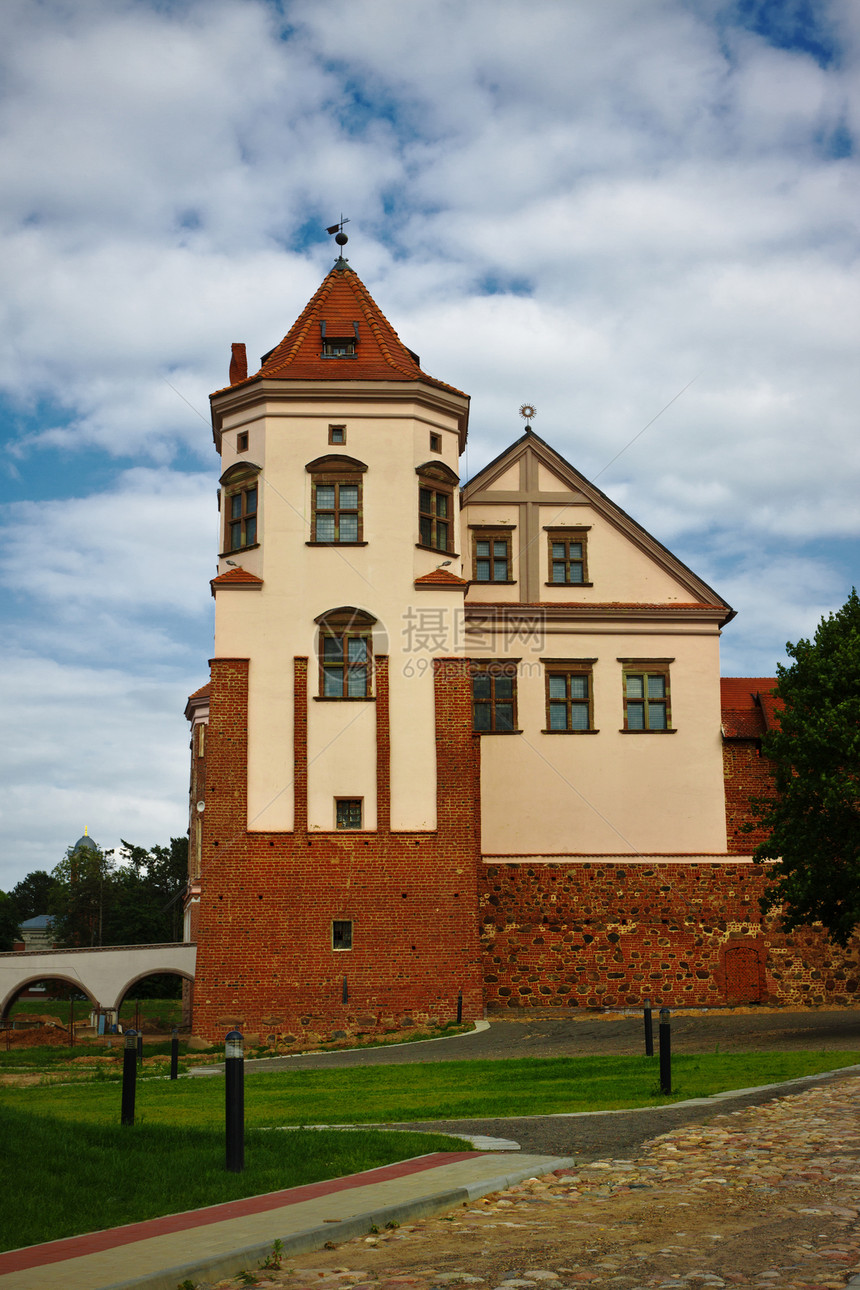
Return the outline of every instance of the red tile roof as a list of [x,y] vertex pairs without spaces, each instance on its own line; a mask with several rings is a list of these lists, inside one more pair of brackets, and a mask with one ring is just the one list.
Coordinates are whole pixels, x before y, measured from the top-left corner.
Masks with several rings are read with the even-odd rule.
[[755,706],[755,696],[759,694],[767,694],[776,687],[776,678],[721,677],[721,697],[723,707],[736,708],[751,708]]
[[778,721],[779,703],[771,692],[776,684],[776,678],[721,678],[722,725],[724,737],[728,739],[761,739]]
[[201,687],[189,696],[189,701],[202,697],[208,697],[210,693],[210,683],[207,683]]
[[465,587],[469,585],[466,580],[452,573],[448,570],[440,568],[415,579],[415,586],[428,585],[444,585],[460,587]]
[[244,569],[236,567],[210,580],[210,588],[214,597],[217,588],[225,586],[239,586],[251,588],[263,586],[263,580]]
[[[431,377],[421,369],[418,358],[407,349],[358,276],[344,261],[338,261],[284,338],[264,359],[259,372],[247,378],[293,379],[422,381],[465,397],[460,391]],[[325,337],[353,339],[355,335],[353,324],[357,324],[358,334],[355,357],[322,357],[323,339],[321,323],[325,324]]]

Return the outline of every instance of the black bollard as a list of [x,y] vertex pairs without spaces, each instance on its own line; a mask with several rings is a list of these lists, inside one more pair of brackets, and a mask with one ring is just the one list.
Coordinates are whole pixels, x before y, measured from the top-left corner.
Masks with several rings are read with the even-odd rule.
[[178,1030],[175,1026],[172,1031],[171,1050],[170,1079],[175,1081],[178,1077],[178,1063],[179,1051]]
[[136,1032],[132,1029],[125,1033],[125,1043],[123,1057],[123,1068],[121,1114],[121,1124],[134,1125],[136,1080]]
[[244,1091],[243,1072],[244,1062],[242,1033],[234,1030],[227,1034],[225,1044],[226,1124],[226,1171],[238,1173],[244,1171]]
[[654,1052],[652,1021],[652,1008],[650,999],[646,999],[643,1013],[644,1019],[645,1047],[645,1052],[646,1056],[653,1056]]
[[137,1036],[137,1052],[138,1064],[142,1066],[143,1062],[143,1044],[142,1031],[138,1029]]
[[660,1087],[662,1095],[668,1095],[672,1093],[671,1065],[670,1010],[665,1007],[660,1009],[659,1040]]
[[457,1011],[457,1024],[461,1024],[462,1022],[463,1001],[462,996],[462,990],[460,990],[458,994]]

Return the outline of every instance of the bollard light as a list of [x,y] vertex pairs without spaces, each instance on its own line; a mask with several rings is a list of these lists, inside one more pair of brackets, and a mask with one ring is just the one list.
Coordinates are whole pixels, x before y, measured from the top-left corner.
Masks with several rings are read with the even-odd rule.
[[175,1081],[178,1077],[178,1057],[179,1053],[178,1034],[178,1030],[175,1026],[172,1030],[171,1045],[170,1079]]
[[239,1031],[234,1030],[228,1033],[225,1040],[225,1094],[226,1170],[230,1172],[242,1172],[244,1168],[244,1039]]
[[652,1015],[652,1004],[650,999],[646,997],[643,1011],[645,1042],[645,1050],[646,1056],[653,1056],[654,1051],[653,1042]]
[[671,1069],[671,1038],[670,1011],[668,1007],[662,1007],[659,1014],[660,1021],[659,1028],[659,1063],[661,1092],[665,1097],[672,1093]]
[[135,1103],[135,1094],[137,1059],[137,1036],[135,1030],[131,1029],[125,1032],[124,1041],[121,1116],[121,1124],[134,1125]]

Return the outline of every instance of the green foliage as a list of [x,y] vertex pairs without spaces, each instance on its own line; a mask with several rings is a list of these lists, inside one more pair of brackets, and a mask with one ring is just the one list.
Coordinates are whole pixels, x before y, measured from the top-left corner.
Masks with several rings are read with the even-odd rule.
[[17,905],[12,896],[0,892],[0,953],[13,950],[13,943],[17,939],[18,931],[21,920]]
[[113,864],[111,857],[96,847],[79,846],[68,849],[64,858],[53,871],[55,885],[51,893],[52,930],[55,941],[62,946],[87,947],[110,943],[105,937],[105,909],[110,907],[110,880]]
[[755,859],[777,861],[773,880],[761,902],[763,912],[779,905],[786,930],[818,921],[826,927],[832,939],[844,947],[860,922],[860,601],[855,588],[843,608],[821,621],[811,642],[804,639],[785,648],[794,661],[790,666],[779,666],[776,694],[783,705],[778,728],[767,735],[762,749],[774,764],[774,796],[757,804],[757,814],[770,837],[756,848]]
[[150,944],[176,941],[181,938],[182,903],[181,897],[187,878],[187,838],[173,838],[168,846],[153,846],[149,850],[123,840],[120,849],[105,854],[96,848],[80,847],[68,851],[64,859],[53,871],[49,910],[52,915],[55,940],[62,945],[74,946]]
[[17,908],[20,920],[24,921],[49,912],[52,892],[55,885],[55,880],[52,875],[43,870],[36,870],[27,875],[9,893]]

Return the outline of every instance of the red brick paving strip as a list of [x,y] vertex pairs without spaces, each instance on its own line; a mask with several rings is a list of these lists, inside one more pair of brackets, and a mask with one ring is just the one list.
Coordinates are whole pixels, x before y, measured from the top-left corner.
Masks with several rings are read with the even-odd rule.
[[343,1177],[228,1202],[145,1221],[0,1253],[0,1275],[46,1265],[103,1251],[150,1238],[276,1209],[336,1192],[403,1177],[443,1165],[480,1157],[488,1153],[474,1152],[439,1152]]

